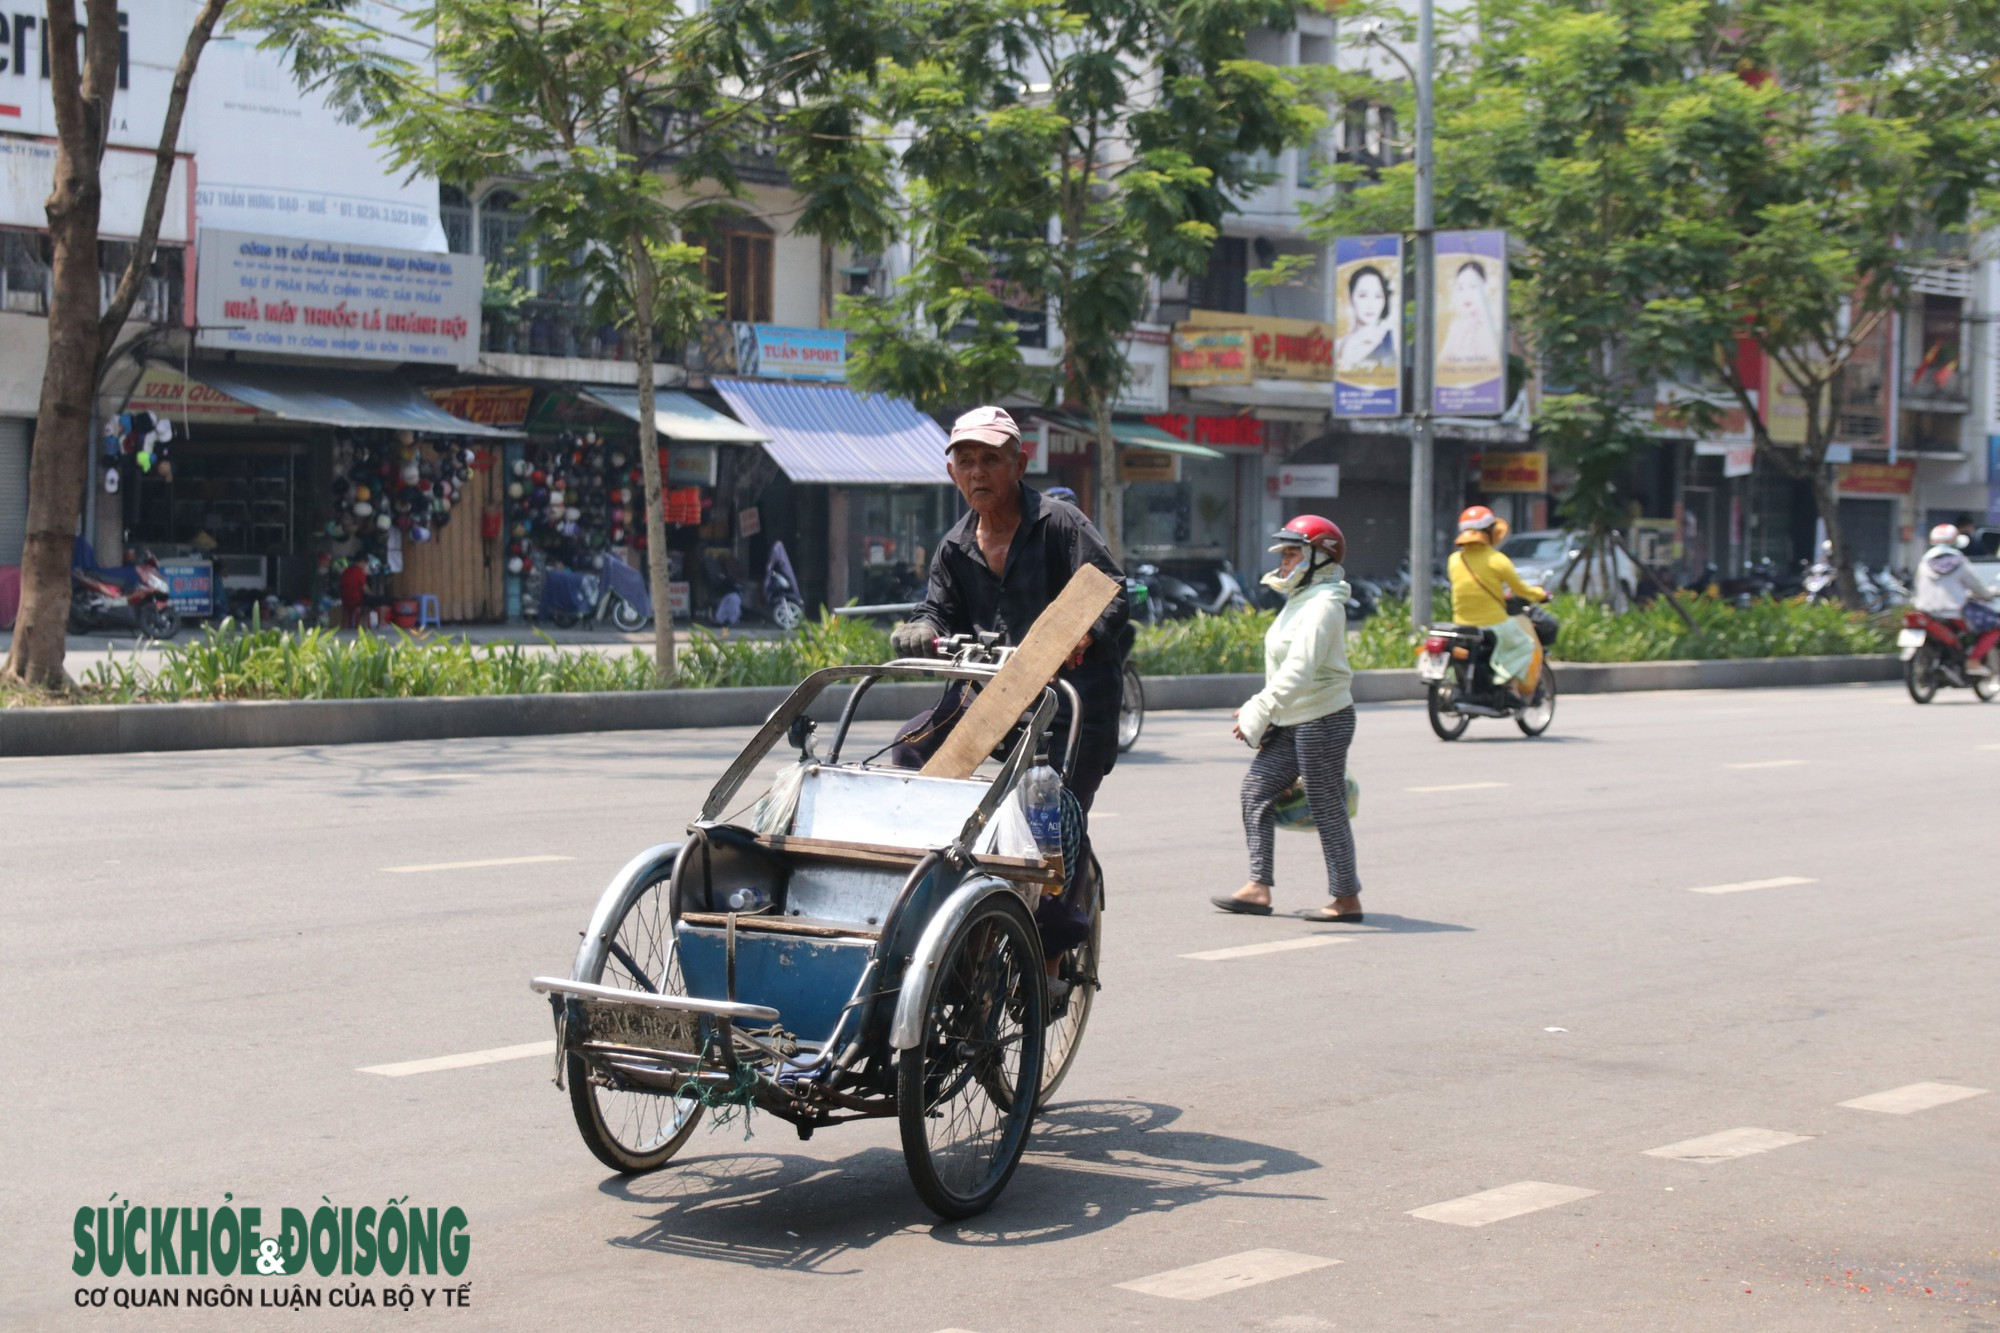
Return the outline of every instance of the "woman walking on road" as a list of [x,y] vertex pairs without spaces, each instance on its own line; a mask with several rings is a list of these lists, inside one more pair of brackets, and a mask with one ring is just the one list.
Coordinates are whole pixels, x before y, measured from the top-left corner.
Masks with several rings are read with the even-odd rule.
[[1301,776],[1327,868],[1331,904],[1298,913],[1308,920],[1351,922],[1363,921],[1354,845],[1346,807],[1346,758],[1356,725],[1345,645],[1345,607],[1350,592],[1341,564],[1346,550],[1341,529],[1323,517],[1304,514],[1273,535],[1280,567],[1261,581],[1288,599],[1266,635],[1266,686],[1239,710],[1233,733],[1257,750],[1241,790],[1241,805],[1250,862],[1250,880],[1232,896],[1211,899],[1218,908],[1231,913],[1270,915],[1274,880],[1275,803]]

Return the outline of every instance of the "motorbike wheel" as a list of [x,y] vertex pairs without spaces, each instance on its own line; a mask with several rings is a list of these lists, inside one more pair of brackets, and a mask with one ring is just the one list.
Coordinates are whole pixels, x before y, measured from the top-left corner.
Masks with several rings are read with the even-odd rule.
[[781,598],[769,608],[771,621],[781,630],[789,632],[797,627],[804,619],[804,609],[801,603],[790,598]]
[[1143,684],[1135,667],[1127,663],[1123,671],[1117,734],[1118,748],[1121,753],[1131,749],[1139,737],[1143,727],[1145,706]]
[[1456,712],[1446,692],[1446,687],[1439,683],[1429,685],[1427,712],[1431,728],[1442,741],[1454,741],[1464,734],[1470,722],[1470,716]]
[[614,598],[611,609],[611,619],[614,627],[623,632],[635,632],[644,629],[650,619],[635,606],[621,598]]
[[1906,687],[1912,699],[1920,705],[1930,703],[1935,696],[1938,686],[1938,669],[1937,650],[1930,644],[1926,643],[1918,648],[1906,663],[1904,672]]
[[1525,736],[1534,737],[1542,735],[1552,723],[1556,708],[1557,688],[1554,672],[1545,661],[1535,690],[1525,707],[1516,716],[1517,725]]
[[171,640],[178,634],[181,618],[165,605],[149,604],[138,609],[136,619],[141,634],[147,638],[159,641]]
[[578,625],[579,617],[573,613],[561,612],[552,612],[549,618],[552,624],[559,629],[569,629]]
[[1988,653],[1984,665],[1988,668],[1989,674],[1971,679],[1972,686],[1975,694],[1981,702],[1990,702],[2000,695],[2000,647]]

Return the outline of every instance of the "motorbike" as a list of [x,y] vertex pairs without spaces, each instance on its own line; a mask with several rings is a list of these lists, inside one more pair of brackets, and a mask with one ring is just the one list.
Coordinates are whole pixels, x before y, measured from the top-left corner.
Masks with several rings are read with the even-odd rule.
[[143,553],[134,567],[135,578],[129,589],[95,571],[72,567],[69,627],[72,633],[83,633],[102,628],[130,626],[147,639],[170,640],[180,631],[180,617],[171,605],[169,585],[151,552]]
[[1898,641],[1906,688],[1916,704],[1929,704],[1940,687],[1970,687],[1981,702],[1988,702],[2000,695],[2000,625],[1975,633],[1964,620],[1948,619],[1913,609],[1905,611]]
[[[1216,591],[1212,597],[1205,595],[1190,582],[1162,571],[1156,564],[1142,563],[1135,568],[1136,581],[1146,589],[1144,612],[1146,623],[1157,624],[1164,620],[1192,618],[1202,614],[1219,614],[1248,611],[1252,607],[1230,561],[1222,560],[1215,569]],[[1140,608],[1135,604],[1134,615],[1139,616]]]
[[1430,626],[1422,643],[1417,674],[1426,683],[1428,720],[1440,740],[1454,741],[1464,734],[1472,718],[1513,719],[1524,736],[1541,736],[1552,723],[1557,699],[1557,682],[1550,662],[1544,657],[1534,692],[1525,699],[1507,683],[1492,680],[1491,657],[1496,637],[1490,627],[1445,623]]
[[544,581],[544,598],[552,624],[564,630],[583,624],[594,628],[608,620],[618,631],[636,632],[645,628],[653,618],[653,607],[648,588],[638,571],[620,558],[607,552],[598,573],[578,576],[573,588],[554,571]]
[[765,614],[782,632],[794,629],[805,618],[805,604],[798,590],[797,578],[781,541],[773,541],[763,581]]

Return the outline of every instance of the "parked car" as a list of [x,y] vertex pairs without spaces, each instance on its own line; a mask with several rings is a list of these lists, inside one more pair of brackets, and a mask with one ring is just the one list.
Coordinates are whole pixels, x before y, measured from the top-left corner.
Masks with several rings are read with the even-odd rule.
[[[1585,534],[1558,530],[1537,530],[1512,534],[1501,544],[1501,552],[1509,557],[1525,582],[1554,591],[1581,593],[1603,593],[1604,567],[1602,561],[1583,562],[1580,555]],[[1622,549],[1610,552],[1615,579],[1630,592],[1637,592],[1645,576],[1639,567]],[[1567,579],[1558,584],[1567,571]]]

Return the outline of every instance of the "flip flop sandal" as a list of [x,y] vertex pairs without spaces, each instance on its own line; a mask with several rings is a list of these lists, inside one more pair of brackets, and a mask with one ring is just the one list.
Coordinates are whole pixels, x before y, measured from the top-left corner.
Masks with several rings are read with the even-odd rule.
[[1232,897],[1216,896],[1211,898],[1212,904],[1224,912],[1257,916],[1272,915],[1273,909],[1269,904],[1257,903]]
[[1333,923],[1362,923],[1365,919],[1365,912],[1339,913],[1328,912],[1324,908],[1300,909],[1295,915],[1301,919],[1309,921]]

